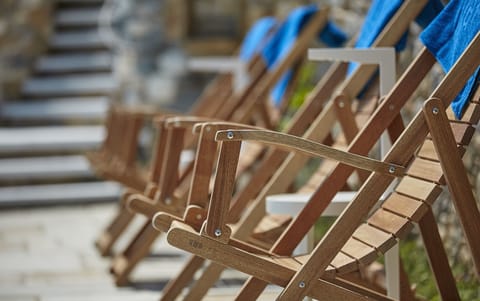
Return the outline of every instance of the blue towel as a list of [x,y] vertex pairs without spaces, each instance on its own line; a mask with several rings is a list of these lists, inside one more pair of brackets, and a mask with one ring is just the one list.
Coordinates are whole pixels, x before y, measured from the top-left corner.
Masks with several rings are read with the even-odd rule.
[[[374,0],[371,5],[365,19],[355,46],[357,48],[369,48],[377,38],[387,24],[395,14],[403,3],[405,0]],[[420,26],[425,27],[438,15],[443,8],[443,4],[438,0],[430,0],[416,19],[416,21]],[[405,49],[407,39],[407,31],[395,47],[396,51],[401,51]],[[349,65],[348,74],[351,74],[359,64],[353,63]]]
[[[448,72],[480,29],[480,1],[476,0],[451,0],[445,8],[433,22],[421,33],[420,38],[425,45],[435,56],[445,71]],[[480,77],[480,68],[477,68],[474,74],[468,81],[463,89],[452,103],[452,108],[457,118],[461,117],[465,106],[470,98],[474,88],[476,79]],[[478,62],[471,62],[477,65]]]
[[260,48],[264,45],[264,41],[268,34],[274,27],[277,23],[274,17],[264,17],[255,22],[247,33],[244,39],[240,49],[239,57],[241,61],[247,62],[257,53],[259,53]]
[[[283,59],[295,42],[302,29],[307,23],[310,18],[318,11],[318,7],[313,4],[312,5],[304,6],[298,8],[292,11],[288,16],[285,21],[280,27],[277,32],[267,44],[262,52],[262,56],[268,68],[271,69]],[[333,23],[329,22],[322,31],[319,36],[323,42],[332,47],[338,47],[342,45],[348,37]],[[286,90],[289,81],[292,75],[292,71],[287,71],[278,82],[272,91],[271,96],[275,105],[279,104]]]

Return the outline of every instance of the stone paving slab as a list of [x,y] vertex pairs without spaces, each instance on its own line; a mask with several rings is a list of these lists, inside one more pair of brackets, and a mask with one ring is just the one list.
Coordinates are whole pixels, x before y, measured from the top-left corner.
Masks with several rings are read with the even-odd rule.
[[[188,255],[168,245],[164,239],[159,239],[153,249],[154,256],[148,258],[138,266],[133,275],[134,283],[133,287],[117,288],[108,272],[109,260],[99,256],[93,246],[94,239],[116,211],[116,203],[72,206],[0,211],[0,301],[88,301],[92,300],[139,301],[158,300],[163,286],[182,266]],[[225,274],[226,280],[219,283],[219,287],[212,289],[205,300],[209,301],[232,300],[246,275],[228,269]],[[120,246],[127,243],[129,234],[131,237],[146,220],[138,217],[120,242]],[[278,292],[278,288],[270,288],[261,300],[272,300]]]

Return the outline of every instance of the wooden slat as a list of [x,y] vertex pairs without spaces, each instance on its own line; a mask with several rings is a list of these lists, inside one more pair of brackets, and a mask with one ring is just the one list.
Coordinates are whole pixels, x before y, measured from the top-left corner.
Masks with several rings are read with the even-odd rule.
[[381,207],[385,209],[391,211],[408,219],[417,222],[421,217],[428,209],[427,205],[421,201],[396,193],[392,193],[387,199]]
[[[325,274],[323,275],[327,278],[331,278],[335,277],[336,273],[337,273],[336,269],[333,265],[329,265],[326,270]],[[299,255],[301,256],[296,256],[294,257],[295,259],[296,260],[302,264],[308,260],[308,256],[310,255]]]
[[[464,145],[468,144],[472,137],[475,131],[475,129],[471,124],[459,122],[450,122],[450,123],[454,137],[455,140],[457,144]],[[427,138],[431,138],[430,134]]]
[[443,176],[443,172],[439,163],[437,162],[426,160],[420,158],[416,158],[412,163],[409,168],[407,172],[408,175],[418,178],[430,181],[444,185],[445,181]]
[[[477,123],[480,118],[480,106],[477,104],[469,102],[467,107],[466,107],[461,119],[462,122],[466,122],[472,124],[473,122],[473,124]],[[456,118],[451,108],[449,107],[446,112],[449,120],[456,120]]]
[[334,266],[338,273],[342,274],[347,273],[354,271],[358,269],[358,263],[356,260],[349,256],[341,252],[339,252],[334,258],[331,262],[330,265]]
[[[432,140],[428,139],[426,139],[425,143],[422,145],[417,154],[418,157],[431,160],[438,161],[439,161],[439,159],[434,146]],[[466,150],[464,146],[457,145],[457,149],[461,157],[462,156],[463,156]]]
[[301,263],[293,258],[291,257],[282,257],[270,256],[270,259],[274,262],[280,265],[287,267],[292,270],[296,270],[301,267]]
[[475,128],[472,125],[464,123],[450,122],[455,141],[459,144],[462,145],[466,145],[470,142],[472,137],[475,132]]
[[279,227],[283,228],[284,227],[291,221],[292,217],[287,215],[271,214],[269,214],[264,217],[260,223],[259,223],[254,232],[254,236],[257,236],[265,232],[271,231]]
[[418,157],[431,160],[438,161],[439,161],[438,157],[435,150],[433,143],[430,139],[427,139],[423,144],[419,150],[417,154]]
[[354,238],[350,238],[347,242],[342,248],[342,252],[356,259],[360,263],[365,265],[369,264],[376,259],[378,255],[375,249],[368,245]]
[[406,175],[400,182],[396,189],[397,192],[410,196],[414,198],[426,201],[429,204],[433,204],[433,203],[442,191],[441,187],[434,183],[425,181],[407,176]]
[[384,253],[397,243],[396,239],[390,234],[386,232],[380,230],[367,224],[361,224],[354,233],[353,237],[371,246],[381,253]]
[[411,222],[410,222],[405,218],[385,210],[379,208],[368,220],[368,224],[376,227],[394,235],[395,237],[400,238],[409,231],[410,231],[413,226]]

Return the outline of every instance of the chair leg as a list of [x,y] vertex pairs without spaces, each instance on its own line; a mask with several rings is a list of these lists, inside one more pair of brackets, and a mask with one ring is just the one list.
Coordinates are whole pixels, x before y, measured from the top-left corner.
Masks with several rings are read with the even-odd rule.
[[134,214],[122,207],[119,211],[114,219],[108,227],[104,230],[96,241],[95,244],[97,248],[100,252],[102,256],[106,256],[110,254],[113,246],[125,229],[131,222],[134,216]]
[[218,264],[211,262],[209,262],[206,268],[199,279],[195,281],[194,285],[190,289],[187,295],[185,296],[184,301],[195,301],[202,300],[207,293],[210,288],[217,282],[221,274],[225,269],[224,267]]
[[429,126],[435,148],[439,157],[448,187],[450,191],[455,208],[460,220],[468,245],[470,248],[475,269],[477,276],[480,276],[480,241],[477,234],[480,233],[480,212],[477,206],[468,178],[467,174],[460,155],[458,154],[457,147],[448,119],[445,113],[445,108],[442,101],[436,98],[432,98],[427,101],[423,109],[426,120]]
[[115,282],[117,286],[123,286],[128,284],[128,279],[132,271],[139,261],[146,257],[150,251],[152,245],[161,233],[153,228],[149,219],[137,234],[125,250],[114,258],[111,265],[111,272],[115,278]]
[[251,276],[244,284],[242,287],[241,291],[239,292],[235,298],[236,301],[249,300],[256,300],[262,293],[266,287],[265,282]]
[[437,287],[443,300],[460,300],[456,286],[454,277],[450,268],[449,264],[433,214],[430,208],[419,222],[419,226],[420,230],[428,256],[429,262],[436,281]]
[[192,255],[190,259],[183,268],[181,272],[174,278],[169,281],[162,291],[161,301],[172,301],[176,299],[180,294],[185,287],[191,282],[196,272],[202,267],[205,261],[202,257]]

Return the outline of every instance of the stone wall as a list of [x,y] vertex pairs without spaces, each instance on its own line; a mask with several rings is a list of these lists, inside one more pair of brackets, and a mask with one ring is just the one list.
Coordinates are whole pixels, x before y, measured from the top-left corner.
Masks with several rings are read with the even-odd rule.
[[0,98],[12,98],[18,96],[19,86],[30,70],[33,60],[44,50],[50,29],[51,22],[50,18],[51,14],[52,2],[49,0],[1,0],[0,5]]

